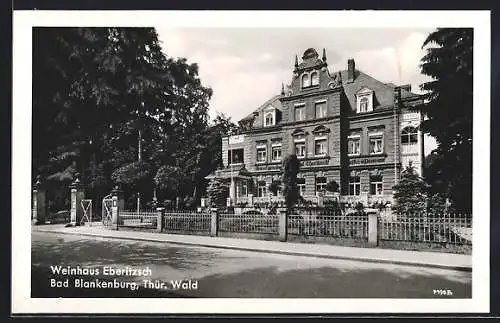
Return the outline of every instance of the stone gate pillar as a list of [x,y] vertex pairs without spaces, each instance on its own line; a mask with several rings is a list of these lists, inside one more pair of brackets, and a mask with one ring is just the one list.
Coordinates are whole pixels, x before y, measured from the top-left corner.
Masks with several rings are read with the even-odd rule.
[[44,224],[46,219],[46,210],[47,212],[46,203],[46,198],[45,189],[41,186],[40,176],[37,176],[36,182],[33,186],[32,195],[32,224]]
[[70,186],[70,194],[71,199],[70,214],[70,223],[72,226],[76,226],[80,225],[80,222],[83,216],[83,209],[81,205],[81,201],[85,198],[84,192],[84,188],[79,178],[79,174],[76,174],[76,178]]
[[124,198],[123,191],[116,186],[111,193],[112,197],[111,214],[112,212],[112,226],[114,229],[118,229],[118,225],[123,224],[120,218],[119,213],[124,210],[125,204]]

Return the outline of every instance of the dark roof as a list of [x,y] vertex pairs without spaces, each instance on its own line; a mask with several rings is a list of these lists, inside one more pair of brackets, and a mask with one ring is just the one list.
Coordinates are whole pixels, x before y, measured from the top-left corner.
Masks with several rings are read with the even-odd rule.
[[[355,101],[356,93],[364,87],[366,87],[374,91],[375,98],[374,107],[375,109],[377,106],[388,107],[393,105],[394,89],[396,85],[392,83],[385,83],[378,80],[365,73],[358,69],[356,69],[354,82],[348,84],[348,71],[344,70],[340,71],[342,79],[342,84],[347,98],[352,109],[355,109],[356,104]],[[253,114],[260,111],[270,105],[274,106],[276,108],[281,110],[282,106],[279,99],[282,95],[275,95],[269,99],[258,108],[240,121],[248,120],[254,117]],[[401,88],[401,96],[403,99],[408,98],[419,97],[420,95]],[[333,76],[338,72],[330,74]]]
[[279,98],[281,98],[281,95],[275,95],[266,101],[260,106],[250,114],[245,117],[239,121],[241,121],[248,120],[253,118],[255,112],[259,112],[270,105],[280,110],[282,109],[282,106],[280,101]]

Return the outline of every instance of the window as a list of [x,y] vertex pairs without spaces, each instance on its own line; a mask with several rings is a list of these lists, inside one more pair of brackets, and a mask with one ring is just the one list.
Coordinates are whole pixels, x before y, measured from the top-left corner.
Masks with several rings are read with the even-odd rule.
[[373,134],[369,134],[369,148],[370,154],[379,154],[383,153],[383,134],[381,133],[371,133]]
[[383,193],[383,185],[382,176],[378,175],[373,175],[371,176],[370,177],[370,194],[373,195],[382,195]]
[[319,84],[319,76],[318,72],[313,72],[311,75],[311,85],[314,86]]
[[240,197],[246,197],[248,194],[248,186],[247,182],[243,181],[239,181],[237,187],[237,196]]
[[305,179],[303,178],[298,178],[297,181],[298,191],[300,196],[305,196],[306,187],[305,183]]
[[323,156],[327,154],[327,142],[326,138],[322,137],[323,138],[316,138],[315,141],[315,155],[318,156]]
[[273,126],[274,124],[274,113],[270,112],[269,112],[265,114],[265,126]]
[[298,158],[301,158],[306,156],[306,150],[305,141],[301,142],[296,142],[295,145],[295,152]]
[[307,73],[302,76],[302,87],[305,88],[311,86],[309,75],[309,73],[308,75]]
[[360,177],[358,176],[352,176],[349,178],[348,189],[348,195],[360,195]]
[[348,139],[348,155],[360,155],[360,136],[358,135],[354,135],[356,136],[349,136]]
[[281,161],[282,152],[281,149],[281,144],[273,144],[272,149],[272,161]]
[[228,164],[236,164],[243,163],[243,149],[235,149],[231,150],[228,150]]
[[295,121],[301,121],[306,119],[305,116],[305,106],[296,106],[295,109]]
[[261,162],[259,163],[266,162],[267,160],[267,155],[266,146],[264,145],[258,145],[257,148],[257,162]]
[[418,132],[416,128],[414,127],[408,126],[410,127],[407,127],[402,130],[401,139],[401,143],[405,145],[408,144],[416,144],[418,141]]
[[326,189],[326,183],[327,181],[325,177],[317,177],[316,180],[316,192],[324,192]]
[[316,118],[325,118],[327,115],[327,109],[326,102],[319,102],[315,104],[316,114]]
[[369,112],[373,111],[373,90],[370,89],[366,87],[361,88],[356,94],[356,109],[357,113],[362,113]]
[[360,105],[359,112],[363,113],[364,112],[368,112],[368,102],[369,104],[368,98],[364,97],[360,99]]
[[266,182],[259,182],[258,185],[258,197],[265,197],[267,194]]

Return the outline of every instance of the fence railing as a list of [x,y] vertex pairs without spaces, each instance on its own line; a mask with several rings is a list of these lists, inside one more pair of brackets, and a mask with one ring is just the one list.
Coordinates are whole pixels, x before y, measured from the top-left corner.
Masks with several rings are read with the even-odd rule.
[[275,215],[247,214],[240,214],[222,213],[218,215],[218,231],[230,232],[253,233],[264,233],[279,234],[279,217]]
[[120,212],[120,220],[119,225],[122,226],[135,227],[156,228],[157,224],[157,215],[156,211],[148,210],[139,210],[141,211],[133,210],[124,210]]
[[288,221],[288,234],[323,237],[343,238],[368,239],[368,216],[349,216],[335,215],[290,215]]
[[186,211],[172,210],[168,210],[164,212],[163,221],[163,227],[165,230],[182,231],[204,231],[209,232],[211,223],[211,214],[207,212]]
[[431,216],[415,214],[409,214],[403,217],[379,218],[379,232],[380,240],[441,243],[460,244],[464,244],[468,245],[472,244],[472,221],[470,217],[454,214],[448,214],[435,216]]
[[345,239],[349,243],[376,245],[382,244],[387,245],[400,242],[409,243],[442,243],[466,246],[472,246],[472,220],[470,216],[464,216],[456,214],[436,215],[435,216],[407,214],[403,216],[394,214],[388,215],[383,213],[344,213],[336,211],[313,209],[309,208],[302,210],[298,209],[293,214],[287,215],[281,209],[267,214],[250,210],[242,213],[236,213],[226,210],[183,211],[158,209],[154,211],[141,211],[131,210],[119,211],[119,226],[139,228],[154,229],[158,232],[164,231],[168,232],[217,236],[220,233],[265,234],[266,236],[254,236],[252,237],[267,239],[266,237],[286,241],[289,236],[291,240],[304,239],[322,239],[338,241]]

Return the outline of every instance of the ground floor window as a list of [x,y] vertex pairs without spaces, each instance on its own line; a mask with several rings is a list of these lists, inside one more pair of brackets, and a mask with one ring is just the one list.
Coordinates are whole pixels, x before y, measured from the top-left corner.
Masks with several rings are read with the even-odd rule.
[[349,179],[348,190],[349,190],[348,194],[351,195],[360,195],[360,177],[358,176],[351,176]]
[[258,185],[258,197],[265,197],[267,195],[267,191],[266,182],[259,182]]
[[326,189],[326,183],[327,181],[325,177],[317,177],[316,180],[316,192],[324,192]]
[[382,176],[378,175],[376,176],[371,176],[370,179],[370,194],[373,195],[382,195],[383,193],[383,185]]
[[246,197],[248,194],[248,187],[247,182],[243,181],[239,181],[237,187],[237,196],[240,197]]
[[299,195],[301,196],[305,196],[306,185],[305,184],[305,179],[303,178],[298,178],[297,180]]

